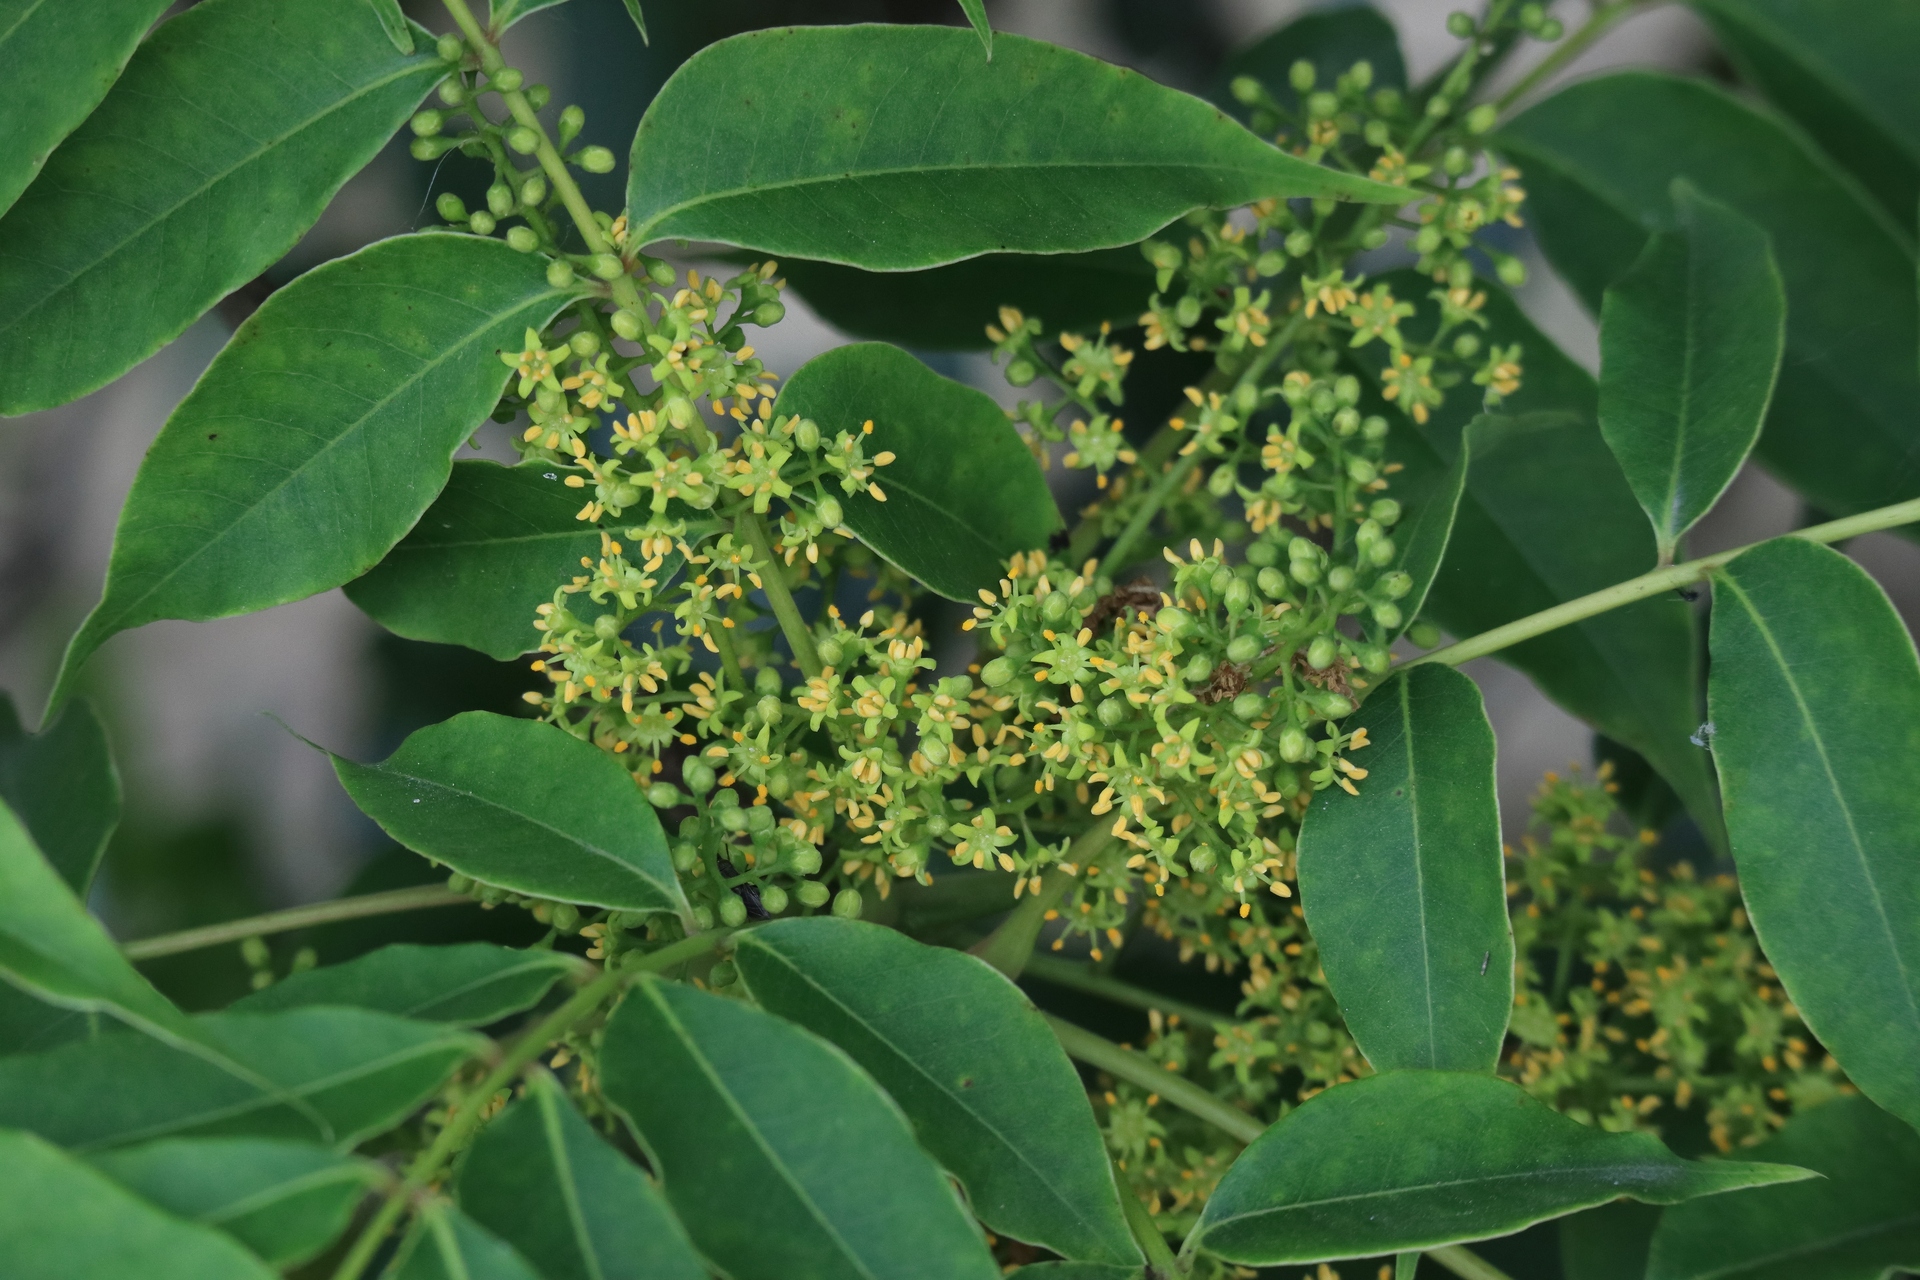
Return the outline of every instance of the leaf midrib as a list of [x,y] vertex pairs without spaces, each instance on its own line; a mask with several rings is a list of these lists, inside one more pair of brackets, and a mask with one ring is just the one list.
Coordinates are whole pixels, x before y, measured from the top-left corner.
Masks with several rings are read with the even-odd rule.
[[1429,1066],[1440,1065],[1434,1002],[1431,947],[1424,877],[1423,841],[1420,814],[1418,772],[1416,763],[1411,695],[1412,673],[1401,681],[1399,700],[1406,757],[1407,787],[1414,848],[1413,860],[1418,920],[1423,993],[1426,1010],[1426,1027],[1429,1050]]
[[[1598,1182],[1619,1174],[1643,1176],[1648,1172],[1673,1172],[1672,1167],[1664,1164],[1633,1163],[1590,1166],[1547,1168],[1411,1184],[1387,1189],[1331,1196],[1250,1210],[1217,1221],[1210,1230],[1232,1223],[1239,1223],[1272,1215],[1299,1212],[1330,1206],[1429,1193],[1459,1187],[1553,1179],[1591,1178]],[[1605,1193],[1596,1185],[1596,1193]]]
[[198,1215],[197,1220],[210,1225],[219,1226],[276,1203],[335,1182],[369,1182],[368,1171],[349,1159],[311,1170],[258,1190]]
[[562,1198],[570,1231],[580,1258],[589,1275],[589,1280],[604,1280],[604,1271],[585,1220],[566,1137],[562,1131],[559,1110],[545,1078],[534,1089],[534,1101],[538,1109],[542,1133],[556,1183]]

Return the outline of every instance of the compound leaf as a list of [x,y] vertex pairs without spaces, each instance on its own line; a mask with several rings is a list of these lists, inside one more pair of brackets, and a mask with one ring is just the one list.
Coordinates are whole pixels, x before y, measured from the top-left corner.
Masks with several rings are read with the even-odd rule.
[[940,26],[858,25],[757,30],[711,44],[681,66],[650,105],[633,140],[628,183],[629,243],[673,238],[713,240],[779,254],[885,270],[927,267],[990,252],[1057,253],[1134,243],[1196,207],[1227,208],[1265,197],[1327,196],[1400,203],[1405,191],[1290,157],[1197,99],[1071,50],[1003,33],[984,67],[974,35]]
[[0,1130],[0,1251],[4,1251],[9,1280],[91,1280],[136,1275],[152,1280],[273,1280],[275,1273],[223,1233],[167,1215],[73,1156],[28,1133]]
[[659,821],[630,773],[618,760],[553,725],[473,710],[415,732],[383,763],[366,766],[335,755],[335,771],[354,802],[398,842],[481,883],[546,899],[626,911],[688,911]]
[[[428,42],[420,55],[399,53],[370,5],[329,0],[208,0],[160,26],[140,47],[101,104],[48,160],[41,176],[0,222],[0,414],[18,414],[67,402],[114,379],[184,330],[206,309],[277,261],[314,222],[339,187],[373,157],[448,69]],[[90,11],[104,6],[90,1],[44,7]]]
[[168,1139],[90,1157],[92,1166],[157,1206],[181,1218],[225,1231],[275,1267],[286,1268],[311,1258],[344,1232],[356,1205],[383,1176],[377,1165],[306,1143],[250,1138]]
[[483,1131],[461,1167],[458,1189],[461,1210],[525,1256],[538,1259],[545,1280],[703,1280],[707,1275],[679,1223],[645,1173],[596,1134],[548,1074],[534,1076],[522,1098]]
[[999,580],[1012,554],[1043,548],[1063,523],[1035,459],[998,405],[983,393],[936,374],[908,353],[881,342],[839,346],[808,362],[789,379],[776,402],[775,413],[814,419],[827,443],[843,431],[858,437],[869,420],[874,429],[861,440],[869,458],[890,451],[895,459],[870,477],[887,496],[880,502],[860,485],[844,495],[845,525],[888,560],[949,599],[965,600]]
[[509,374],[494,353],[519,349],[526,328],[544,325],[571,295],[550,287],[538,262],[497,241],[448,233],[391,238],[308,273],[275,294],[244,324],[171,417],[143,462],[119,520],[103,598],[69,646],[54,695],[56,705],[98,645],[121,631],[163,618],[201,620],[257,610],[339,586],[374,567],[418,519],[446,483],[455,449],[488,417]]
[[676,984],[642,978],[607,1025],[601,1062],[603,1093],[632,1122],[662,1177],[669,1198],[702,1254],[735,1280],[812,1280],[817,1277],[911,1275],[928,1280],[997,1280],[999,1269],[944,1175],[915,1142],[906,1120],[869,1077],[840,1051],[788,1023],[739,1002]]
[[1602,312],[1598,424],[1636,497],[1652,522],[1661,553],[1670,562],[1682,535],[1719,500],[1758,438],[1781,360],[1786,322],[1785,294],[1764,231],[1734,210],[1699,195],[1685,179],[1676,179],[1672,190],[1679,230],[1654,235],[1629,273],[1606,291]]
[[1747,1152],[1755,1157],[1803,1166],[1825,1176],[1820,1178],[1677,1206],[1663,1213],[1653,1238],[1646,1280],[1878,1280],[1892,1272],[1920,1268],[1920,1134],[1861,1097],[1843,1097],[1798,1111],[1780,1132]]
[[579,975],[585,967],[577,958],[559,951],[508,948],[482,941],[439,946],[392,944],[343,963],[298,972],[236,1002],[229,1011],[254,1013],[317,1005],[340,1005],[369,1009],[422,1021],[462,1026],[483,1026],[534,1006],[560,979]]
[[1254,1141],[1222,1178],[1189,1242],[1230,1261],[1263,1266],[1369,1256],[1510,1234],[1531,1224],[1625,1196],[1659,1204],[1814,1176],[1804,1169],[1774,1164],[1684,1161],[1646,1132],[1608,1133],[1559,1114],[1514,1085],[1485,1074],[1399,1070],[1336,1086],[1309,1099]]
[[961,1181],[974,1214],[994,1232],[1044,1246],[1066,1258],[1138,1266],[1141,1260],[1118,1197],[1114,1176],[1079,1075],[1032,1004],[996,970],[972,955],[922,944],[878,925],[821,917],[776,922],[744,934],[734,956],[758,1004],[838,1045],[873,1076],[906,1113],[922,1145]]
[[36,735],[25,733],[10,697],[0,692],[0,801],[11,807],[33,841],[75,895],[84,900],[109,839],[119,822],[122,800],[120,782],[103,726],[86,702],[70,704],[58,718]]
[[1920,945],[1920,799],[1912,784],[1910,763],[1920,756],[1920,664],[1912,641],[1879,585],[1838,552],[1795,538],[1780,538],[1745,553],[1714,574],[1709,701],[1713,752],[1742,893],[1758,939],[1801,1017],[1865,1094],[1912,1125],[1920,1122]]
[[1513,998],[1513,942],[1508,920],[1495,774],[1495,741],[1477,687],[1452,668],[1422,664],[1394,676],[1370,694],[1347,727],[1367,729],[1370,745],[1354,758],[1368,770],[1353,796],[1331,788],[1318,794],[1303,821],[1298,842],[1301,901],[1331,987],[1355,1040],[1377,1071],[1410,1068],[1490,1071],[1496,1066]]

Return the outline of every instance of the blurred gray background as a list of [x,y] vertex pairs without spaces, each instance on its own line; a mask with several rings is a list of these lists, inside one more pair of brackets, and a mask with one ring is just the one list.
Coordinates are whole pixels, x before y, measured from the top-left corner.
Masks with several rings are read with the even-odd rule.
[[[341,793],[325,758],[288,731],[362,759],[384,756],[407,731],[473,705],[508,710],[529,682],[523,671],[467,653],[388,638],[336,591],[259,614],[202,624],[163,622],[116,638],[92,665],[85,692],[107,721],[127,791],[127,818],[109,856],[98,903],[122,936],[135,936],[335,895],[384,842]],[[397,143],[354,179],[289,258],[111,387],[56,411],[0,422],[0,688],[11,693],[29,726],[37,720],[64,644],[99,595],[117,515],[143,454],[169,413],[233,329],[272,288],[313,265],[431,221],[430,195],[453,189],[476,204],[487,178],[458,156],[437,168],[413,161]],[[678,61],[705,43],[742,29],[793,22],[960,21],[954,0],[655,0],[646,4],[654,44],[642,47],[618,0],[574,0],[527,19],[508,36],[509,60],[588,112],[587,138],[623,154],[643,106]],[[1187,89],[1203,89],[1222,55],[1312,6],[1285,0],[988,0],[995,27],[1072,46]],[[1524,823],[1526,800],[1545,770],[1592,762],[1590,731],[1543,699],[1522,676],[1486,659],[1467,668],[1483,688],[1499,736],[1502,809],[1510,840]],[[1587,51],[1565,74],[1576,78],[1628,63],[1725,75],[1708,34],[1687,12],[1671,7],[1634,16]],[[1695,555],[1763,538],[1804,522],[1798,499],[1751,467],[1692,539]],[[1535,320],[1572,355],[1594,368],[1598,350],[1595,323],[1532,254],[1534,271],[1520,298]],[[1920,546],[1880,533],[1846,548],[1886,586],[1912,626],[1920,617]],[[1412,76],[1422,78],[1452,52],[1443,24],[1453,5],[1432,0],[1377,0],[1399,27]],[[758,344],[770,368],[783,373],[845,339],[790,296],[788,319]],[[945,359],[941,370],[1004,396],[1005,388],[983,356]],[[588,188],[598,208],[618,208],[621,173]],[[415,17],[436,30],[446,26],[433,3],[408,3]],[[1582,16],[1580,0],[1556,8],[1570,30]],[[486,452],[507,457],[498,438]]]

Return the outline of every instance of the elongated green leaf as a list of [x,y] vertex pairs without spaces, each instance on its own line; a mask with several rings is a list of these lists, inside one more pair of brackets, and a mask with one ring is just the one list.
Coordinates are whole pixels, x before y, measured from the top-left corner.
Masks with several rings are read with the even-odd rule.
[[975,1215],[996,1233],[1044,1246],[1069,1259],[1138,1266],[1142,1259],[1126,1221],[1109,1160],[1079,1076],[1033,1005],[995,969],[970,954],[923,945],[889,929],[830,916],[777,922],[744,935],[734,955],[751,991],[761,1006],[835,1043],[871,1074],[907,1114],[922,1145],[962,1182]]
[[626,911],[687,911],[660,823],[629,772],[612,757],[552,725],[475,710],[413,733],[384,763],[369,766],[334,756],[335,771],[356,804],[399,842],[478,881],[532,896]]
[[647,1175],[606,1143],[577,1112],[552,1078],[542,1072],[531,1081],[523,1098],[484,1130],[461,1167],[458,1192],[463,1211],[527,1258],[538,1259],[545,1280],[703,1280],[708,1273],[694,1253],[684,1231]]
[[1920,1134],[1862,1098],[1850,1096],[1798,1112],[1777,1135],[1750,1150],[1753,1156],[1804,1166],[1825,1176],[1817,1179],[1689,1204],[1666,1211],[1654,1236],[1646,1280],[1877,1280],[1896,1270],[1920,1268]]
[[1317,796],[1301,826],[1299,852],[1300,895],[1329,982],[1355,1040],[1376,1070],[1418,1068],[1491,1071],[1497,1063],[1513,998],[1513,940],[1508,920],[1495,774],[1495,741],[1474,682],[1451,668],[1426,665],[1395,675],[1368,696],[1351,725],[1367,729],[1370,744],[1356,759],[1368,769],[1355,797],[1330,789]]
[[1885,505],[1920,493],[1920,422],[1910,410],[1920,395],[1920,313],[1913,288],[1914,256],[1908,240],[1911,206],[1896,226],[1800,136],[1753,107],[1704,83],[1638,72],[1580,82],[1519,116],[1497,138],[1525,170],[1531,222],[1555,267],[1597,311],[1604,288],[1627,271],[1651,230],[1673,227],[1668,186],[1677,175],[1749,218],[1767,233],[1785,285],[1788,307],[1786,354],[1756,456],[1821,508],[1839,514]]
[[67,1009],[105,1012],[133,1027],[178,1045],[205,1041],[196,1024],[151,986],[131,965],[41,853],[7,805],[0,803],[0,977],[39,999]]
[[1709,701],[1713,749],[1743,895],[1758,938],[1802,1018],[1865,1094],[1912,1125],[1920,1122],[1920,873],[1920,795],[1912,785],[1911,763],[1920,757],[1920,666],[1912,640],[1877,584],[1841,554],[1801,540],[1784,537],[1747,552],[1714,575]]
[[314,1007],[259,1015],[215,1014],[195,1016],[198,1033],[267,1084],[258,1086],[193,1054],[133,1033],[112,1033],[38,1054],[0,1059],[0,1124],[28,1129],[66,1147],[93,1150],[173,1136],[247,1135],[317,1141],[344,1149],[395,1124],[431,1095],[457,1066],[486,1043],[470,1033],[362,1010]]
[[1699,195],[1685,179],[1675,179],[1672,195],[1680,230],[1655,235],[1627,275],[1607,290],[1603,306],[1599,423],[1601,430],[1652,525],[1663,556],[1670,561],[1682,535],[1719,500],[1758,438],[1783,351],[1786,317],[1784,290],[1764,232],[1736,211]]
[[0,801],[11,807],[42,854],[76,895],[84,899],[109,839],[118,824],[122,800],[120,782],[103,727],[89,705],[77,702],[38,734],[25,733],[10,697],[0,692]]
[[[336,190],[377,152],[447,69],[428,44],[419,56],[399,54],[369,4],[324,0],[209,0],[161,26],[140,48],[102,103],[48,161],[41,179],[0,219],[0,414],[17,414],[69,401],[110,381],[181,332],[208,307],[279,259],[317,218]],[[90,2],[49,8],[94,9]]]
[[388,1272],[397,1280],[545,1280],[518,1253],[444,1201],[434,1201],[419,1213],[413,1228]]
[[879,342],[838,347],[808,362],[789,379],[776,402],[775,412],[813,418],[829,442],[842,430],[858,435],[869,420],[874,430],[862,443],[869,456],[892,451],[895,460],[872,476],[887,497],[882,503],[861,488],[844,495],[845,525],[887,559],[949,599],[966,599],[1000,579],[1011,554],[1045,547],[1063,523],[1036,462],[1003,411],[986,395],[936,374],[902,350]]
[[1137,249],[1129,247],[1059,255],[989,254],[926,270],[885,272],[801,259],[782,259],[779,270],[792,288],[828,323],[854,337],[882,340],[921,350],[985,350],[992,346],[986,327],[1000,324],[999,310],[1007,305],[1043,320],[1049,332],[1091,330],[1106,321],[1122,329],[1137,322],[1153,292],[1153,269]]
[[1003,33],[985,67],[974,36],[951,27],[862,25],[754,31],[709,45],[680,67],[647,109],[633,143],[629,171],[630,244],[681,236],[880,270],[928,267],[990,252],[1057,253],[1131,244],[1197,207],[1230,207],[1266,197],[1325,196],[1400,203],[1405,191],[1299,160],[1270,146],[1199,100],[1076,52]]
[[317,1005],[341,1005],[369,1009],[423,1021],[464,1026],[483,1026],[533,1006],[561,978],[578,975],[584,967],[575,957],[560,952],[516,949],[480,942],[440,946],[393,944],[347,962],[297,973],[236,1002],[230,1011],[253,1013]]
[[414,51],[415,45],[412,27],[402,11],[398,0],[368,0],[383,30],[397,51],[403,55],[411,55]]
[[1399,551],[1394,568],[1407,574],[1413,585],[1399,603],[1404,618],[1400,627],[1387,630],[1383,638],[1389,641],[1403,632],[1419,616],[1443,565],[1470,474],[1474,431],[1464,432],[1449,464],[1442,463],[1430,444],[1405,427],[1389,439],[1389,459],[1400,468],[1393,482],[1393,494],[1407,512],[1391,533]]
[[913,1275],[921,1280],[996,1280],[999,1270],[939,1168],[916,1146],[906,1120],[867,1075],[838,1050],[776,1017],[690,987],[643,978],[607,1024],[601,1062],[603,1092],[635,1124],[671,1201],[702,1254],[735,1280],[811,1280],[816,1277]]
[[1119,1266],[1114,1264],[1063,1261],[1030,1264],[1020,1267],[1009,1273],[1009,1280],[1141,1280],[1144,1268]]
[[403,536],[446,484],[453,451],[487,418],[509,374],[494,353],[519,349],[526,327],[544,325],[570,296],[549,286],[538,262],[496,241],[446,233],[389,239],[309,273],[274,295],[247,321],[169,420],[141,466],[120,519],[103,598],[69,646],[54,697],[56,704],[99,644],[121,631],[163,618],[206,619],[261,609],[336,587],[370,570]]
[[0,1250],[9,1280],[111,1280],[136,1275],[152,1280],[272,1280],[274,1273],[221,1232],[174,1218],[153,1207],[81,1161],[29,1134],[0,1130]]
[[383,1177],[377,1165],[309,1144],[253,1138],[170,1139],[92,1156],[92,1166],[153,1204],[181,1218],[227,1232],[275,1267],[288,1267],[310,1258],[343,1233],[358,1202]]
[[1305,60],[1315,68],[1317,87],[1331,88],[1337,78],[1361,60],[1370,64],[1373,87],[1404,89],[1408,79],[1393,22],[1365,2],[1327,7],[1308,12],[1234,53],[1223,68],[1214,101],[1237,118],[1246,120],[1251,110],[1233,98],[1228,87],[1234,77],[1249,76],[1259,81],[1280,104],[1297,110],[1301,94],[1291,85],[1290,72],[1295,62]]
[[1803,128],[1877,198],[1892,220],[1910,226],[1920,191],[1920,107],[1910,89],[1913,53],[1920,45],[1920,13],[1907,4],[1860,4],[1842,0],[1689,0],[1709,23],[1745,79],[1761,90],[1771,102]]
[[1620,1200],[1562,1218],[1559,1224],[1561,1266],[1565,1280],[1646,1280],[1649,1247],[1654,1232],[1665,1211],[1662,1207]]
[[1367,1256],[1508,1234],[1543,1220],[1624,1196],[1660,1204],[1813,1176],[1803,1169],[1774,1164],[1683,1161],[1648,1133],[1608,1133],[1563,1116],[1511,1084],[1482,1074],[1403,1070],[1336,1086],[1303,1103],[1251,1144],[1222,1178],[1189,1242],[1231,1261],[1264,1265]]
[[643,45],[650,44],[647,26],[642,8],[638,0],[624,0],[625,6],[642,39]]
[[0,0],[0,78],[11,87],[6,134],[0,146],[0,213],[4,213],[39,172],[54,148],[99,104],[121,72],[148,27],[167,7],[167,0],[99,0],[81,5],[54,0]]
[[994,33],[990,25],[984,6],[984,0],[959,0],[962,9],[969,23],[979,37],[985,49],[988,62],[992,61]]
[[[578,573],[580,557],[600,555],[600,530],[575,518],[582,504],[579,491],[566,488],[553,467],[535,461],[511,468],[484,461],[455,462],[448,485],[408,535],[371,571],[347,585],[347,597],[389,630],[411,639],[464,645],[506,662],[537,647],[536,607],[551,600],[554,588]],[[680,565],[677,552],[656,577],[663,584]],[[574,609],[584,617],[594,616],[593,604],[583,594]]]

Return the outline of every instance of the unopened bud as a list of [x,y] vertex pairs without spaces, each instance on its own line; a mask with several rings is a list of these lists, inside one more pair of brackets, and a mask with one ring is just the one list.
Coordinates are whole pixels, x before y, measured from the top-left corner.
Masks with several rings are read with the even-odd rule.
[[511,189],[506,183],[494,182],[486,192],[486,200],[489,210],[497,217],[509,216],[514,207],[514,197]]
[[495,217],[486,211],[477,210],[469,215],[468,225],[475,234],[484,236],[489,235],[495,230],[497,225]]
[[512,129],[507,136],[507,143],[518,154],[532,154],[539,146],[539,133],[528,126],[520,125]]
[[1002,656],[993,659],[985,664],[980,674],[982,683],[989,688],[998,688],[1010,682],[1017,673],[1017,667],[1008,657]]
[[409,122],[414,135],[421,137],[430,137],[438,135],[442,130],[444,123],[444,114],[436,109],[427,109],[416,113]]
[[1475,24],[1473,18],[1468,14],[1462,11],[1456,11],[1448,15],[1446,26],[1449,33],[1457,38],[1464,39],[1471,37],[1475,31]]
[[1257,718],[1265,708],[1267,700],[1259,694],[1250,691],[1242,693],[1236,697],[1231,705],[1231,710],[1234,716],[1243,721],[1249,722]]
[[1402,612],[1397,604],[1389,602],[1383,602],[1372,606],[1372,616],[1375,622],[1383,628],[1390,630],[1398,627],[1402,620]]
[[763,909],[772,915],[779,915],[785,912],[789,904],[789,896],[786,890],[776,885],[766,885],[761,888],[761,902]]
[[597,277],[607,280],[616,279],[625,274],[625,268],[618,256],[610,253],[602,253],[594,256],[591,261],[591,269]]
[[697,797],[702,796],[713,789],[716,779],[713,769],[697,758],[686,762],[682,768],[682,778],[688,791]]
[[657,782],[647,787],[646,796],[648,802],[656,808],[665,809],[672,808],[682,803],[681,793],[671,783]]
[[465,222],[468,215],[463,201],[455,194],[450,192],[441,194],[436,200],[435,205],[436,210],[445,221],[452,223]]
[[603,146],[594,145],[583,148],[574,156],[574,162],[581,168],[590,173],[602,174],[611,172],[616,167],[616,158],[611,150]]
[[1498,117],[1497,107],[1490,103],[1483,103],[1470,111],[1465,118],[1465,125],[1470,133],[1477,135],[1486,133],[1494,126]]
[[1006,375],[1007,382],[1014,387],[1024,387],[1030,385],[1037,376],[1037,368],[1029,360],[1017,359],[1009,364]]
[[551,88],[544,84],[536,84],[525,89],[525,96],[530,106],[536,111],[544,109],[551,99]]
[[1259,102],[1263,95],[1263,90],[1258,80],[1248,76],[1237,76],[1231,81],[1230,90],[1234,98],[1244,105],[1253,105]]
[[1258,656],[1264,646],[1260,637],[1252,635],[1240,635],[1228,644],[1226,655],[1229,661],[1238,664],[1248,663]]
[[818,881],[806,881],[797,887],[795,895],[802,904],[809,908],[816,909],[826,904],[831,894],[827,886]]
[[1312,233],[1304,229],[1292,231],[1285,239],[1284,246],[1287,253],[1294,257],[1303,257],[1313,248],[1314,240]]
[[1288,726],[1280,735],[1278,742],[1278,750],[1283,760],[1292,763],[1299,763],[1308,760],[1313,754],[1312,745],[1306,733],[1298,726]]
[[436,53],[445,62],[458,62],[463,58],[466,51],[464,42],[456,35],[448,34],[440,37],[436,43]]
[[538,247],[538,236],[527,226],[516,226],[509,229],[506,235],[506,241],[510,247],[521,253],[530,253]]
[[1309,646],[1307,656],[1308,665],[1318,672],[1331,666],[1337,655],[1337,644],[1331,636],[1322,635],[1315,638]]
[[489,87],[500,92],[513,92],[519,90],[524,82],[524,76],[517,68],[503,67],[489,76]]
[[1313,89],[1317,78],[1314,65],[1306,59],[1298,59],[1289,68],[1289,82],[1298,93],[1305,93]]
[[614,312],[611,318],[610,324],[616,334],[623,339],[630,341],[638,340],[643,332],[641,319],[630,310],[622,309]]
[[563,261],[555,261],[548,266],[546,273],[546,278],[550,286],[556,288],[566,288],[572,285],[575,279],[575,274],[571,265]]
[[1435,648],[1442,642],[1443,635],[1439,627],[1430,620],[1422,618],[1416,620],[1406,632],[1407,639],[1416,646],[1425,649]]
[[828,493],[816,505],[816,513],[824,525],[829,529],[838,528],[844,521],[844,512],[839,499]]
[[760,304],[753,310],[751,319],[754,324],[760,327],[769,327],[779,323],[786,314],[784,304],[778,301],[768,301]]
[[844,888],[834,895],[832,906],[833,915],[845,919],[859,919],[863,910],[863,902],[858,890],[851,888]]
[[[729,893],[721,903],[719,911],[719,919],[721,924],[727,927],[738,927],[744,923],[747,917],[747,909],[745,903],[738,894]],[[714,973],[710,974],[710,979],[716,985],[726,985],[718,981],[720,975],[717,971],[722,967],[716,964]]]
[[1276,567],[1265,567],[1260,570],[1256,580],[1258,586],[1262,593],[1272,599],[1283,599],[1288,593],[1285,576]]

